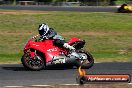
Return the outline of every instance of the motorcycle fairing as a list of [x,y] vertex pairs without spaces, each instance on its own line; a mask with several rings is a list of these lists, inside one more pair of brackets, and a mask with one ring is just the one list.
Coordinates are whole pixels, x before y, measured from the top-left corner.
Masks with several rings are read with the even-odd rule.
[[58,55],[62,53],[60,52],[61,50],[57,47],[53,45],[53,40],[44,40],[44,43],[43,41],[39,42],[35,42],[31,40],[30,39],[24,49],[24,51],[28,50],[29,49],[34,49],[45,54],[46,62],[46,63],[50,61],[52,61],[53,57]]
[[71,38],[68,42],[68,44],[72,45],[75,49],[79,49],[83,48],[85,44],[85,40],[81,40],[75,37]]
[[81,40],[75,37],[71,38],[68,42],[68,44],[71,44],[75,42],[79,41]]

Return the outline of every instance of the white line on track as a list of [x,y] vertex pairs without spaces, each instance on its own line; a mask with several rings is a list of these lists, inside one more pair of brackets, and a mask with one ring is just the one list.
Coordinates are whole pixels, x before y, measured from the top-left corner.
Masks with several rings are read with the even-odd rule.
[[78,86],[80,84],[59,84],[63,86],[63,85],[66,86]]
[[20,88],[25,86],[3,86],[6,88]]
[[[54,87],[54,85],[30,85],[27,87]],[[5,86],[3,87],[6,88],[22,88],[23,87],[23,88],[28,86]],[[80,84],[58,84],[61,86],[78,86]],[[132,85],[132,83],[127,83],[130,85]]]
[[132,85],[132,83],[127,83],[130,85]]
[[96,63],[103,63],[101,62],[93,62]]
[[52,85],[29,85],[32,87],[52,87]]

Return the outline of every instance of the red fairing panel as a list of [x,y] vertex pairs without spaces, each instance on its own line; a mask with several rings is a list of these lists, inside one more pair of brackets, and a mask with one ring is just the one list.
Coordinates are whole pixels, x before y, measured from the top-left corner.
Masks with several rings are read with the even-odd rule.
[[46,62],[48,62],[52,60],[53,56],[56,56],[62,52],[60,52],[61,50],[59,48],[53,45],[53,40],[46,40],[42,42],[35,42],[31,40],[29,40],[24,49],[25,50],[29,49],[30,48],[37,50],[43,53],[44,53],[46,60]]
[[49,41],[50,40],[46,41],[45,42],[45,52],[46,62],[48,62],[52,60],[54,56],[56,56],[62,53],[60,52],[61,50],[57,47],[53,45],[53,40]]
[[68,44],[69,44],[76,42],[81,40],[75,37],[71,38],[68,42]]

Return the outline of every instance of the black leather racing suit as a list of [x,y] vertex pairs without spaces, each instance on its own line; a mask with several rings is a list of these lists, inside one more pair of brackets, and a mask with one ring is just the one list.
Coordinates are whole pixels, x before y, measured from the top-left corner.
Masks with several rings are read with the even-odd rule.
[[53,42],[54,44],[55,45],[59,47],[63,47],[63,46],[65,42],[64,38],[61,38],[63,37],[58,34],[57,33],[57,32],[53,30],[55,29],[50,28],[47,34],[43,36],[43,35],[39,38],[43,39],[44,38],[49,39],[53,39],[55,41]]

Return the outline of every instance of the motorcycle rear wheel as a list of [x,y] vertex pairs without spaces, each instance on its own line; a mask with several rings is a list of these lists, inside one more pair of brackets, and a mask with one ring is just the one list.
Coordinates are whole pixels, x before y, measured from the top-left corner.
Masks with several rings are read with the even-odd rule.
[[34,58],[31,58],[28,54],[24,54],[21,59],[21,61],[23,65],[26,69],[27,70],[32,70],[37,71],[41,70],[45,68],[45,63],[42,57],[38,55],[35,55]]
[[84,61],[80,60],[78,61],[79,63],[75,66],[79,67],[82,66],[80,67],[85,69],[86,68],[87,69],[92,67],[94,63],[94,60],[92,55],[88,52],[84,50],[79,50],[77,51],[81,56],[82,54],[83,59],[84,58],[86,59]]

